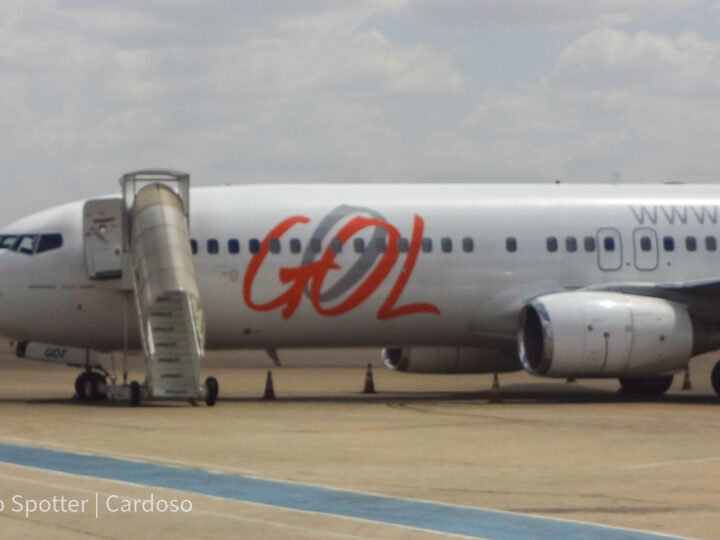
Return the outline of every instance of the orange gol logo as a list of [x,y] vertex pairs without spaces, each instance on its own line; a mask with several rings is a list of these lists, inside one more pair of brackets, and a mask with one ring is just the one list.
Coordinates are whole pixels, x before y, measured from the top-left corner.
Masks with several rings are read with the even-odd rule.
[[[344,205],[335,209],[321,221],[311,238],[322,240],[336,223],[352,214],[362,212],[371,216],[355,215],[333,235],[345,246],[355,235],[368,228],[374,228],[373,239],[381,238],[386,239],[386,251],[365,250],[354,264],[348,267],[345,273],[330,290],[322,290],[328,272],[344,270],[336,261],[336,254],[329,242],[322,254],[313,253],[308,242],[300,266],[279,269],[278,277],[281,282],[288,285],[287,289],[275,298],[265,303],[256,303],[252,298],[253,284],[260,269],[271,248],[271,240],[280,239],[295,226],[310,223],[310,219],[304,216],[292,216],[282,221],[271,230],[261,242],[259,251],[251,259],[244,276],[243,289],[244,300],[251,309],[258,311],[267,311],[282,308],[282,318],[289,319],[297,309],[304,295],[308,297],[317,313],[327,316],[337,316],[351,311],[370,297],[386,279],[397,263],[400,255],[398,243],[401,237],[398,229],[373,210]],[[397,304],[412,274],[420,251],[424,228],[424,220],[415,214],[412,234],[401,270],[390,291],[377,312],[377,318],[383,320],[419,313],[440,314],[440,310],[433,304],[425,303]],[[345,299],[333,307],[325,307],[322,303],[346,295]]]

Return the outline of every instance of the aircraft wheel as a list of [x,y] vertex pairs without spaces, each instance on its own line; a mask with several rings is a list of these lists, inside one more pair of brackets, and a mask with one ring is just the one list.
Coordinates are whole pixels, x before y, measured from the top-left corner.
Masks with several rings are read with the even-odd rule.
[[106,394],[100,390],[100,386],[106,384],[106,380],[104,376],[98,373],[90,371],[84,371],[76,378],[75,385],[75,389],[79,399],[83,401],[94,401],[104,399],[106,398]]
[[720,397],[720,361],[715,364],[715,365],[712,371],[711,378],[711,382],[714,390]]
[[140,402],[140,384],[136,381],[132,381],[130,384],[130,405],[134,407],[139,406]]
[[662,395],[671,387],[674,377],[673,375],[663,375],[665,376],[647,377],[620,377],[619,380],[623,393],[643,395]]
[[217,379],[214,377],[208,377],[205,382],[206,396],[206,404],[209,406],[214,406],[216,402],[218,396],[219,390],[219,385]]
[[106,377],[96,372],[90,372],[90,376],[95,382],[94,387],[94,391],[92,395],[91,400],[103,400],[107,398],[107,396],[105,392],[101,390],[101,386],[107,385]]
[[90,372],[84,371],[76,378],[75,383],[75,388],[78,398],[82,401],[86,401],[90,400],[90,396],[92,392],[93,384]]

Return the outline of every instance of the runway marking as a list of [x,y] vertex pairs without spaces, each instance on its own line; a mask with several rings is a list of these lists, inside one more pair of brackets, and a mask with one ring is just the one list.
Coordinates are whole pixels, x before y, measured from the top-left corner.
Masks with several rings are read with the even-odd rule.
[[323,487],[163,465],[25,446],[0,443],[0,461],[12,464],[145,486],[170,489],[277,507],[415,528],[430,531],[475,537],[513,540],[528,538],[555,540],[559,537],[571,537],[581,539],[628,539],[645,540],[675,537],[659,534],[507,512],[398,498]]
[[207,464],[199,462],[187,461],[142,454],[122,452],[110,449],[101,449],[81,447],[59,443],[25,439],[16,437],[3,437],[4,440],[11,441],[25,445],[42,445],[47,447],[80,452],[84,453],[103,454],[162,464],[167,464],[190,468],[198,468],[212,472],[229,473],[247,475],[258,475],[257,471],[213,464]]

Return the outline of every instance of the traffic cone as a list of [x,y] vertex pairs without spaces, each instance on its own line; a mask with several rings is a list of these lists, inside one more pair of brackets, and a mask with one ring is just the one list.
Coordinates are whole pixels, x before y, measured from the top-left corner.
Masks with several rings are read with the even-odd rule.
[[271,370],[268,370],[267,375],[264,395],[263,398],[265,400],[275,400],[276,398],[274,391],[272,376]]
[[499,382],[497,373],[495,373],[493,378],[493,382],[489,397],[489,403],[504,403],[500,392]]
[[364,391],[363,389],[362,394],[375,394],[376,392],[373,379],[371,364],[368,364],[366,373]]
[[692,384],[690,380],[689,371],[690,370],[686,368],[682,387],[682,390],[687,391],[693,390]]

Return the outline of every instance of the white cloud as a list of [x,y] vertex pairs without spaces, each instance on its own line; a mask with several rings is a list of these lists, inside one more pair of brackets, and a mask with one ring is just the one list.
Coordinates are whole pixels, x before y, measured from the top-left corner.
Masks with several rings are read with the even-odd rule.
[[[720,81],[718,66],[720,41],[704,40],[695,35],[685,34],[674,38],[646,32],[631,34],[608,29],[592,30],[571,43],[561,52],[547,78],[509,92],[484,92],[469,117],[470,132],[464,136],[467,156],[476,155],[477,167],[503,170],[498,161],[504,161],[527,177],[560,178],[571,181],[609,181],[619,172],[623,181],[652,182],[670,180],[693,181],[716,181],[720,165],[720,155],[715,148],[720,136]],[[493,149],[492,153],[485,152],[488,143]]]
[[556,28],[582,26],[596,26],[626,24],[634,22],[643,22],[664,17],[700,3],[698,0],[607,0],[595,2],[572,0],[546,0],[541,2],[534,0],[419,0],[412,6],[412,12],[430,23],[462,28],[483,27],[515,27]]
[[[167,166],[192,172],[194,184],[260,181],[553,181],[608,181],[619,171],[624,181],[713,180],[720,167],[720,154],[714,147],[720,133],[719,36],[705,27],[672,34],[644,26],[645,21],[691,20],[689,14],[716,17],[709,4],[680,0],[639,0],[591,2],[367,0],[339,4],[331,0],[255,2],[228,0],[193,1],[9,0],[0,3],[0,181],[5,193],[25,194],[24,205],[0,197],[3,222],[41,207],[116,189],[115,179],[124,171],[149,166]],[[465,25],[474,31],[456,32]]]
[[[451,55],[425,43],[397,43],[367,21],[384,14],[399,13],[407,0],[365,0],[341,5],[331,1],[254,3],[217,0],[210,2],[138,2],[22,0],[0,3],[0,126],[0,181],[31,185],[39,178],[63,180],[69,198],[113,190],[115,177],[127,169],[159,164],[189,170],[202,182],[236,180],[355,179],[393,170],[391,149],[403,145],[382,110],[384,101],[428,99],[460,91],[464,83]],[[8,203],[3,220],[48,204],[41,194],[23,208]]]
[[693,34],[684,34],[674,38],[642,31],[633,35],[607,28],[589,32],[563,50],[557,61],[552,78],[554,85],[597,91],[606,91],[612,88],[640,88],[651,94],[685,93],[692,92],[702,93],[715,92],[720,88],[720,41],[706,41]]

